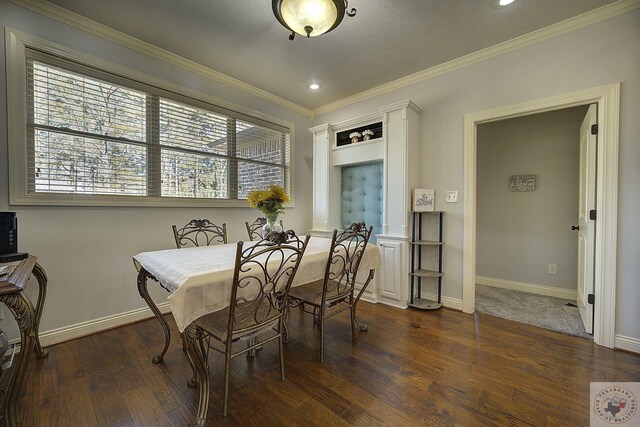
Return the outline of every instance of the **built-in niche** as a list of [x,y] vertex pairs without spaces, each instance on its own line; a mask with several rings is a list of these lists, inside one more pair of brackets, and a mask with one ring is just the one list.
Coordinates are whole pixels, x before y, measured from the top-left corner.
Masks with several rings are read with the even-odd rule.
[[370,239],[370,243],[376,243],[375,235],[382,233],[383,192],[383,160],[369,163],[344,166],[341,169],[341,188],[340,221],[342,227],[347,228],[351,223],[364,221],[369,226],[373,226],[373,231]]
[[[399,307],[407,307],[409,284],[409,241],[410,237],[409,212],[411,208],[411,189],[418,188],[420,109],[408,100],[380,107],[371,114],[334,123],[320,124],[310,129],[313,135],[313,217],[311,235],[319,237],[330,237],[335,229],[343,228],[354,222],[363,220],[374,228],[375,242],[380,250],[381,263],[372,283],[362,296],[365,300],[384,303]],[[363,137],[356,143],[351,142],[350,133],[357,132],[361,134],[368,129],[373,133],[366,142]]]
[[[352,139],[350,135],[356,132],[361,135],[368,130],[374,133],[370,135],[369,139],[374,139],[381,138],[383,134],[383,126],[382,122],[377,122],[362,126],[342,131],[336,133],[336,146],[340,147],[341,146],[348,145],[352,143]],[[364,141],[364,137],[360,136],[359,141]]]

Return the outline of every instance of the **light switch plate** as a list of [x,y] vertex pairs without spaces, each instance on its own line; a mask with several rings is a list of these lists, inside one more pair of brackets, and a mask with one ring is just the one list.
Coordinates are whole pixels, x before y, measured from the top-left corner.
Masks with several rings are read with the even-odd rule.
[[449,203],[457,203],[458,201],[458,191],[446,191],[446,202]]

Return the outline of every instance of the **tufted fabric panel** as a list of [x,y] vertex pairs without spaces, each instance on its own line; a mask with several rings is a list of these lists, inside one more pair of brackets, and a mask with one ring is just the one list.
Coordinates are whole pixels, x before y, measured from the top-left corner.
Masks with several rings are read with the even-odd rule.
[[382,217],[382,186],[383,164],[382,160],[377,162],[342,167],[341,212],[341,225],[345,228],[355,222],[359,222],[364,221],[367,226],[373,226],[373,233],[370,239],[372,243],[376,243],[375,234],[381,233]]

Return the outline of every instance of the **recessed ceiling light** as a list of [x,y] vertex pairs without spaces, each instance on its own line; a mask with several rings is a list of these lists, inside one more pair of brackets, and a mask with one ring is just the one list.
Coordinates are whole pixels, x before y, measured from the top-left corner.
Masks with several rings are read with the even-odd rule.
[[317,83],[313,83],[309,84],[309,89],[314,90],[318,90],[320,87],[321,86]]
[[498,4],[501,6],[505,6],[510,4],[514,2],[516,0],[499,0]]

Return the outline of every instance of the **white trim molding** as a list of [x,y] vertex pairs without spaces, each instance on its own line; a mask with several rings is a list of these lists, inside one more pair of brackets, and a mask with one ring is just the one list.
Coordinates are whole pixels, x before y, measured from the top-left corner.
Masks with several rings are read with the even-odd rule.
[[[458,311],[462,311],[463,304],[461,299],[454,298],[445,296],[441,296],[441,300],[443,307],[453,309]],[[430,293],[422,292],[421,297],[433,301],[437,301],[438,297],[436,293]]]
[[38,0],[10,0],[14,3],[94,35],[170,64],[241,91],[263,99],[308,117],[313,118],[312,110],[280,97],[193,61],[121,32],[64,8],[46,1]]
[[542,295],[571,300],[575,301],[577,297],[577,290],[572,290],[554,287],[546,285],[534,284],[522,282],[480,276],[476,276],[476,286],[477,284],[500,288],[525,292],[540,295]]
[[311,110],[314,116],[322,114],[380,95],[462,68],[478,63],[485,60],[523,48],[528,46],[593,24],[628,12],[640,7],[640,0],[620,0],[566,20],[481,50],[409,75],[326,105]]
[[594,313],[594,343],[613,349],[615,342],[616,282],[618,183],[619,110],[620,94],[620,83],[608,85],[475,113],[465,115],[464,124],[464,217],[463,244],[463,312],[473,313],[475,308],[476,216],[476,182],[477,128],[479,124],[595,103],[598,105],[598,147],[597,160],[596,209],[598,217],[596,224],[595,238],[594,291],[596,298]]
[[[148,307],[145,307],[88,321],[43,332],[39,334],[40,341],[42,346],[46,347],[108,330],[154,317],[154,315]],[[156,304],[161,313],[166,314],[171,312],[168,301]],[[21,339],[18,338],[11,340],[11,343],[19,343]]]
[[640,339],[636,338],[629,337],[621,335],[615,335],[615,348],[624,350],[635,353],[640,354]]

